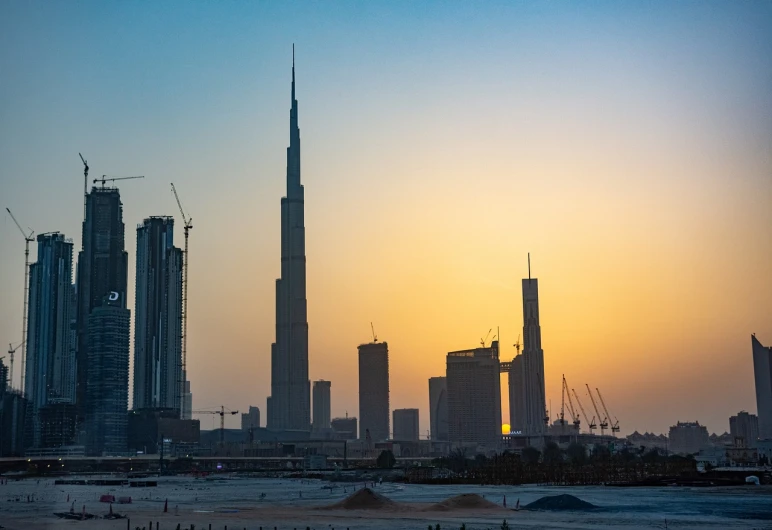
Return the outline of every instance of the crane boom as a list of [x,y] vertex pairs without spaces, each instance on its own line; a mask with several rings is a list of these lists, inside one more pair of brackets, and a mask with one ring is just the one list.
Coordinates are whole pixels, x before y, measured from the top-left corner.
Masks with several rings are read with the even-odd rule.
[[611,419],[612,417],[609,412],[607,408],[604,400],[598,388],[596,386],[596,391],[600,400],[603,409],[606,415],[607,421],[610,425],[613,434],[619,431],[618,421],[614,417],[615,422],[613,424]]
[[191,413],[200,414],[216,414],[220,415],[220,442],[221,446],[224,445],[224,418],[226,414],[234,415],[239,413],[237,411],[225,410],[225,407],[221,405],[219,411],[207,411],[209,410],[194,411]]
[[25,389],[24,387],[25,369],[26,350],[27,334],[27,330],[29,295],[29,245],[33,240],[34,231],[30,230],[29,236],[26,234],[17,220],[8,207],[6,209],[25,239],[25,267],[24,276],[23,297],[22,339],[20,387],[19,389],[24,396]]
[[571,416],[573,423],[576,428],[578,433],[580,425],[580,419],[576,413],[571,396],[565,377],[563,377],[563,390],[564,394],[568,399],[568,411]]
[[8,352],[10,358],[9,377],[9,385],[11,390],[13,390],[14,361],[14,355],[17,350],[25,343],[21,341],[15,348],[12,343],[9,343],[9,347]]
[[584,408],[578,395],[573,388],[572,391],[582,414],[584,418],[588,425],[588,428],[590,431],[591,434],[596,427],[594,419],[590,420],[587,416]]
[[89,167],[87,162],[84,158],[80,152],[79,155],[84,165],[84,220],[85,222],[87,211],[87,205],[88,187],[87,185],[88,181],[88,177]]
[[188,218],[185,214],[174,184],[171,182],[171,187],[180,211],[184,224],[184,230],[185,244],[183,254],[182,315],[182,327],[181,331],[182,351],[182,362],[181,366],[182,376],[182,383],[180,389],[180,408],[184,420],[189,411],[186,411],[185,399],[187,376],[186,372],[187,342],[187,318],[188,312],[187,308],[188,292],[189,232],[192,228],[192,218]]
[[608,428],[608,417],[604,420],[601,416],[597,407],[596,402],[590,389],[588,384],[586,384],[587,390],[593,406],[595,410],[597,416],[599,420],[599,424],[601,431],[601,435],[603,435],[606,428]]
[[105,182],[109,181],[111,182],[120,180],[137,179],[141,179],[145,176],[138,176],[116,177],[111,177],[104,174],[101,179],[94,179],[93,182],[95,184],[100,182],[103,190],[105,186]]

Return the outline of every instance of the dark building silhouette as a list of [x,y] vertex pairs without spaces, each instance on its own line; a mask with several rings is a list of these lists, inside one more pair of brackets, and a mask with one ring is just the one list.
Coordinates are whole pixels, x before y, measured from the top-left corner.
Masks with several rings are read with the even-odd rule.
[[317,433],[330,429],[331,413],[331,382],[323,380],[313,381],[313,430]]
[[77,411],[74,403],[51,403],[37,410],[37,418],[40,440],[36,445],[41,448],[59,448],[65,446],[69,446],[75,443],[77,431],[76,429]]
[[344,418],[333,418],[331,421],[331,428],[334,433],[336,439],[351,440],[356,440],[358,431],[357,426],[357,417],[346,417]]
[[200,436],[200,421],[180,419],[178,410],[170,409],[150,409],[136,410],[128,411],[127,441],[129,451],[133,453],[155,454],[159,453],[159,445],[164,439],[167,445],[180,446],[191,448],[198,445]]
[[372,441],[380,441],[389,439],[390,427],[389,400],[389,367],[388,346],[386,342],[376,342],[367,344],[363,344],[358,347],[359,363],[359,419],[360,439],[365,441],[368,430]]
[[270,430],[309,430],[311,422],[310,413],[310,383],[308,375],[308,335],[306,285],[305,231],[304,224],[304,189],[301,183],[300,136],[298,124],[298,104],[295,94],[295,72],[293,51],[290,122],[290,144],[287,150],[287,195],[281,199],[281,278],[276,281],[276,341],[271,347],[271,394],[268,400],[267,413],[267,425]]
[[509,409],[510,419],[511,434],[520,434],[525,432],[525,404],[524,381],[523,354],[518,353],[513,359],[510,365],[508,376]]
[[0,457],[18,457],[24,455],[25,445],[25,430],[29,422],[27,412],[29,402],[20,392],[7,389],[0,396]]
[[430,440],[445,441],[449,439],[448,426],[447,384],[447,377],[431,377],[429,381],[430,411]]
[[396,441],[418,441],[420,436],[419,423],[419,409],[397,409],[392,412],[393,418],[392,426],[393,430],[393,439]]
[[752,336],[752,352],[754,368],[754,375],[756,395],[758,424],[758,433],[759,439],[766,440],[772,440],[772,347],[764,347],[754,334]]

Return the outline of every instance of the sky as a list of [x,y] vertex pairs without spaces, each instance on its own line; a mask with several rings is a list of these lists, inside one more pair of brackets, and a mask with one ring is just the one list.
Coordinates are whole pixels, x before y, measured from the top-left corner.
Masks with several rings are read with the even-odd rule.
[[[92,175],[145,175],[121,184],[132,302],[137,224],[150,215],[175,215],[177,245],[184,241],[170,182],[174,183],[194,226],[190,238],[188,369],[195,409],[260,407],[265,425],[265,400],[270,391],[270,346],[274,339],[275,280],[280,274],[280,198],[284,193],[289,126],[291,55],[295,43],[306,218],[310,378],[332,380],[332,416],[358,415],[357,345],[371,340],[370,321],[390,351],[391,409],[419,407],[422,436],[428,429],[428,377],[443,375],[446,352],[475,347],[491,328],[500,330],[503,360],[512,359],[522,326],[521,279],[527,277],[527,253],[539,285],[547,396],[553,419],[560,411],[562,374],[582,397],[585,383],[600,389],[623,434],[637,430],[663,432],[678,421],[701,421],[712,432],[728,431],[728,417],[742,410],[756,412],[750,335],[772,346],[772,2],[604,2],[192,2],[10,1],[0,3],[0,201],[34,232],[61,231],[81,247],[83,173],[79,152],[88,160]],[[0,343],[21,340],[24,240],[5,211],[0,228]],[[203,429],[216,427],[214,415],[201,416]],[[236,415],[225,426],[239,427]]]

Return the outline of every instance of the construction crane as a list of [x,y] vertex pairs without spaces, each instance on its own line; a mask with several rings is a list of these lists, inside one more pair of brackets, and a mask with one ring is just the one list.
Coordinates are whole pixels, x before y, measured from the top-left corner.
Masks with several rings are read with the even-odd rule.
[[93,182],[95,184],[101,181],[101,188],[104,189],[107,181],[113,182],[114,181],[132,179],[140,179],[145,177],[143,176],[139,176],[117,177],[111,177],[104,174],[101,179],[94,179]]
[[199,414],[216,414],[220,415],[220,445],[223,446],[224,444],[224,418],[226,414],[234,415],[239,413],[236,411],[226,410],[224,406],[221,406],[219,411],[209,411],[205,410],[199,411],[195,411],[192,413]]
[[84,221],[87,213],[87,206],[88,186],[87,188],[89,167],[87,162],[84,158],[80,152],[79,155],[83,163],[84,167]]
[[601,431],[601,435],[603,435],[608,427],[608,418],[602,419],[593,396],[591,392],[588,384],[586,384],[587,390],[593,406],[597,416],[599,420],[599,424]]
[[484,339],[481,339],[480,343],[482,348],[485,348],[485,343],[490,335],[491,331],[492,333],[492,328],[490,328]]
[[12,343],[9,343],[9,347],[8,351],[10,363],[9,374],[9,385],[12,390],[13,388],[14,362],[14,355],[17,350],[25,343],[23,341],[14,347]]
[[171,187],[180,211],[184,224],[184,232],[185,244],[183,254],[182,312],[182,363],[181,367],[182,373],[182,383],[180,397],[181,408],[184,418],[184,409],[185,381],[187,381],[186,368],[187,318],[188,313],[187,309],[188,291],[188,273],[189,251],[188,243],[189,239],[189,231],[193,228],[192,219],[186,216],[175,187],[171,182]]
[[568,409],[573,421],[573,425],[575,426],[577,433],[580,431],[580,418],[576,412],[572,401],[571,394],[566,382],[565,376],[563,376],[563,393],[568,399]]
[[585,410],[578,395],[573,388],[572,391],[576,400],[583,417],[587,423],[591,435],[596,427],[595,418],[594,416],[591,421],[586,414]]
[[516,349],[518,356],[520,353],[521,346],[520,339],[520,333],[516,342],[514,345],[514,346]]
[[374,330],[374,327],[372,322],[370,322],[371,326],[371,331],[373,338],[373,343],[377,343],[378,341],[377,335],[376,334]]
[[600,392],[596,386],[596,391],[600,400],[603,409],[606,415],[607,420],[610,424],[610,429],[611,427],[612,434],[619,432],[620,429],[618,424],[618,420],[614,416],[614,423],[611,423],[611,416],[608,410]]
[[19,390],[24,394],[24,386],[26,349],[28,309],[29,297],[29,284],[28,280],[29,274],[29,245],[34,239],[33,237],[34,231],[30,230],[29,234],[27,235],[9,208],[6,208],[9,214],[25,239],[25,263],[24,286],[23,317],[22,322],[23,328],[22,332],[21,353],[21,382]]
[[[543,379],[540,373],[536,371],[536,377],[539,384],[539,389],[542,396],[545,396],[545,391],[542,385]],[[543,417],[544,425],[549,426],[550,417],[549,410],[546,409],[546,402],[545,405],[545,416]]]

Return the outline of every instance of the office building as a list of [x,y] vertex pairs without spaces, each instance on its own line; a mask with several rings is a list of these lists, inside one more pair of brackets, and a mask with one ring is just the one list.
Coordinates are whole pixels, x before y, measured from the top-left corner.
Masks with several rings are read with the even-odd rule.
[[735,445],[751,448],[756,448],[759,434],[758,416],[742,411],[735,416],[731,416],[729,421],[730,425],[730,433]]
[[335,435],[335,439],[350,440],[356,440],[358,431],[357,426],[357,417],[349,417],[347,416],[343,418],[333,418],[331,421],[331,427]]
[[313,431],[320,432],[330,428],[331,414],[331,381],[319,380],[313,382]]
[[150,217],[137,227],[134,354],[133,379],[133,410],[154,409],[172,410],[180,417],[183,397],[181,344],[182,332],[182,251],[173,244],[174,220],[170,217]]
[[758,426],[758,433],[759,439],[765,440],[772,439],[772,348],[763,346],[756,337],[752,334],[752,348],[757,406]]
[[8,389],[0,395],[0,457],[19,457],[24,455],[25,447],[25,429],[28,423],[27,409],[29,405],[29,400],[24,397],[20,391]]
[[522,355],[523,377],[523,433],[529,435],[540,435],[545,433],[548,418],[546,408],[544,368],[544,354],[541,343],[541,334],[539,313],[538,280],[530,277],[530,256],[529,258],[529,278],[522,280],[523,302],[523,331],[524,347]]
[[397,409],[393,411],[393,440],[398,441],[419,441],[419,409],[411,408],[413,409]]
[[118,293],[112,293],[104,297],[102,306],[94,308],[89,316],[88,353],[87,361],[88,389],[86,405],[86,451],[89,456],[122,455],[127,452],[127,430],[130,312],[125,306],[125,297]]
[[373,441],[380,441],[389,439],[389,370],[388,347],[387,342],[375,342],[367,344],[363,344],[358,347],[359,367],[359,420],[360,440],[366,440],[368,432]]
[[49,404],[37,410],[36,428],[39,432],[39,439],[35,446],[39,448],[50,448],[54,449],[74,445],[76,440],[77,429],[76,431],[77,410],[74,403],[49,403]]
[[493,341],[490,347],[482,347],[471,350],[448,352],[446,359],[446,367],[449,427],[449,441],[453,443],[496,443],[501,437],[500,383],[499,345],[497,341]]
[[525,427],[525,392],[523,360],[524,356],[519,352],[511,362],[508,374],[509,412],[510,432],[512,434],[523,434]]
[[671,426],[669,432],[669,451],[673,453],[688,454],[694,454],[705,448],[710,447],[710,438],[706,427],[696,422],[678,422],[676,426]]
[[260,428],[260,409],[254,406],[250,406],[248,412],[241,414],[241,430],[246,432],[252,429],[252,430]]
[[447,441],[449,437],[448,428],[447,382],[447,377],[433,377],[429,379],[429,390],[430,432],[431,440],[442,441]]
[[293,51],[290,122],[290,144],[287,150],[287,171],[286,175],[287,195],[281,199],[281,277],[276,282],[276,341],[271,347],[271,394],[268,400],[268,428],[272,430],[310,430],[310,383],[308,375],[308,338],[304,212],[304,189],[301,183],[300,135],[298,124],[298,104],[295,94],[295,71]]
[[160,452],[161,440],[163,440],[164,454],[168,456],[190,454],[190,451],[196,451],[200,441],[200,420],[179,419],[177,411],[170,409],[143,409],[129,411],[127,415],[127,441],[128,449],[131,454],[156,454]]

